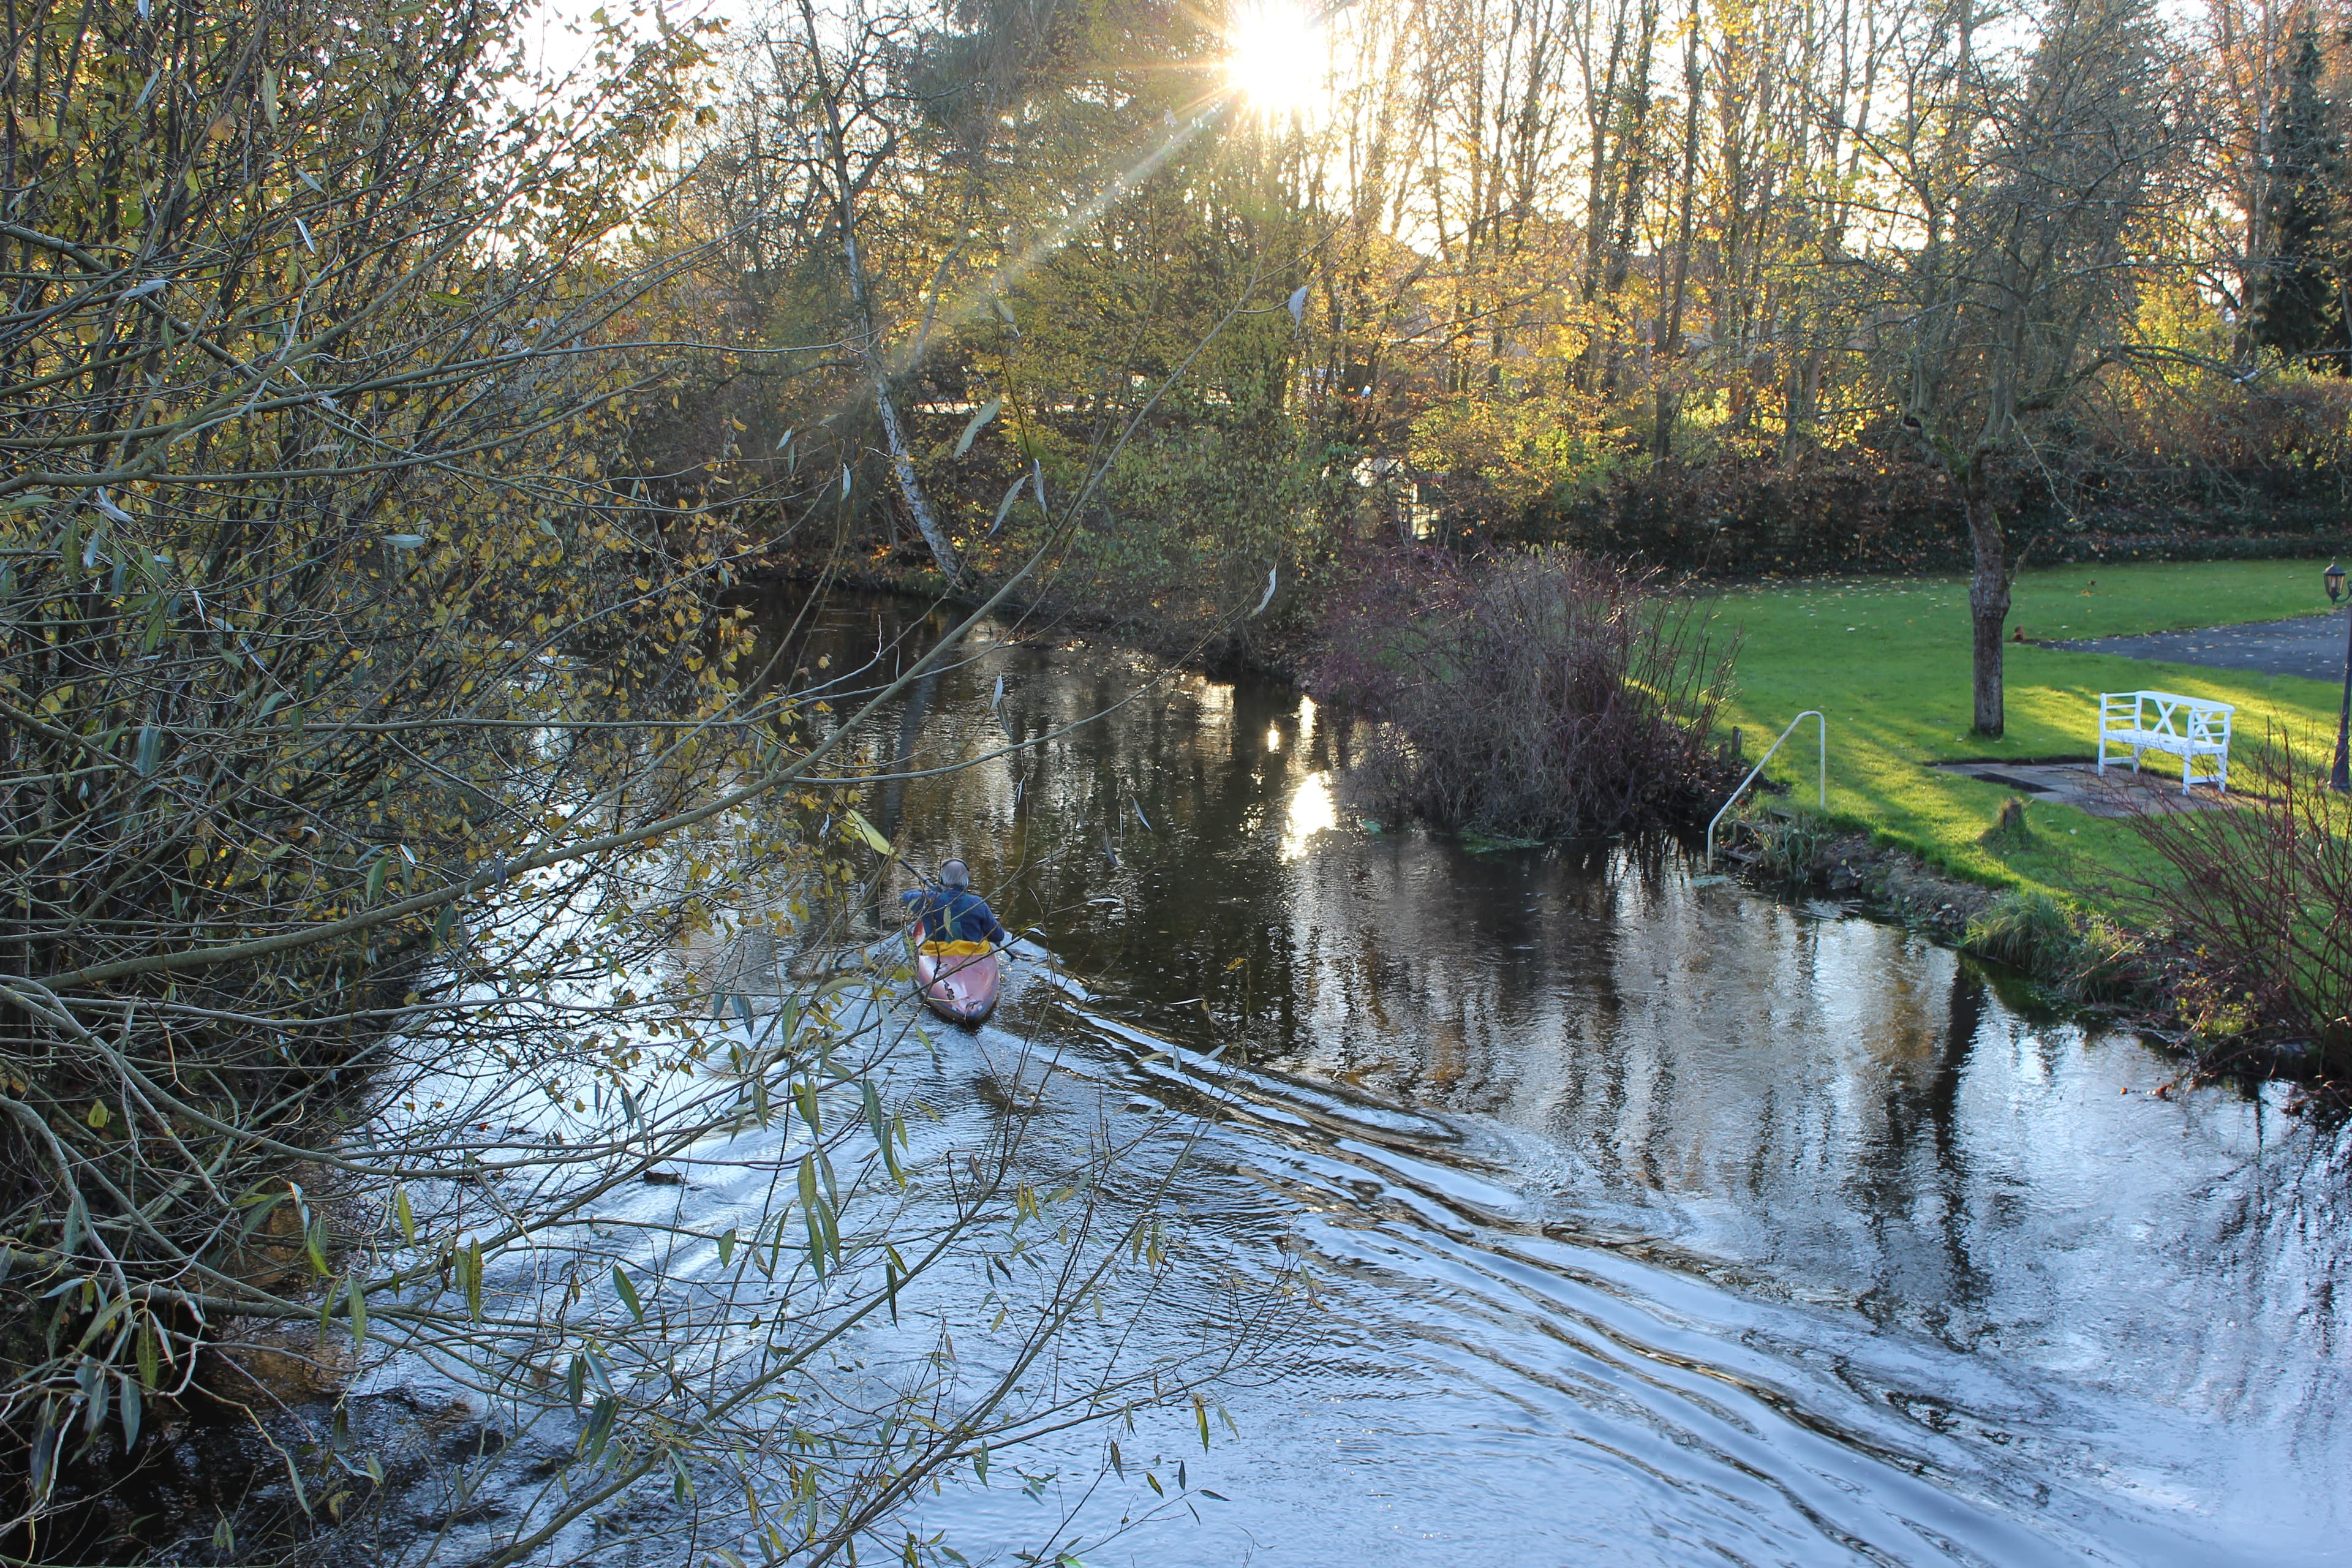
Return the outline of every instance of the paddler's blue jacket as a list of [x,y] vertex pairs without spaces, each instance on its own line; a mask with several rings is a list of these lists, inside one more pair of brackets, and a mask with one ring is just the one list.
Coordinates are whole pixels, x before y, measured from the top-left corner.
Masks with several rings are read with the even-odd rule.
[[922,922],[922,942],[992,942],[1008,945],[1011,938],[984,900],[967,889],[922,889],[900,894],[901,900]]

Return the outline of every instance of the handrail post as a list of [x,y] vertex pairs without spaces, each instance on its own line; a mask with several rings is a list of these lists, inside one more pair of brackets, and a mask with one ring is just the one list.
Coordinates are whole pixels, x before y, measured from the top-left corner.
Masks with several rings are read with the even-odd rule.
[[1796,728],[1807,716],[1815,719],[1819,727],[1818,752],[1817,797],[1821,808],[1826,809],[1826,717],[1821,710],[1807,710],[1795,716],[1756,764],[1749,771],[1708,823],[1706,838],[1706,867],[1712,871],[1716,827]]

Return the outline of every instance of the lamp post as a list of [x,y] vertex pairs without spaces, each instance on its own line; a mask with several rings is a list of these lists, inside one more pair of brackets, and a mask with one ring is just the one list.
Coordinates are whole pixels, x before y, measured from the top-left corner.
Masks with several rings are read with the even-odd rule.
[[[2339,792],[2352,792],[2352,626],[2348,626],[2344,690],[2331,777],[2331,787]],[[2330,603],[2337,602],[2345,594],[2346,573],[2341,565],[2332,563],[2323,575]]]

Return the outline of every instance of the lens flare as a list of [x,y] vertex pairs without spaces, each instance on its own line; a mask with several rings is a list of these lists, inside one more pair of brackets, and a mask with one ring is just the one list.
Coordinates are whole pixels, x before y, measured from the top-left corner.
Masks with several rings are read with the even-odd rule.
[[1244,0],[1233,14],[1225,70],[1228,82],[1253,110],[1270,117],[1286,116],[1307,110],[1320,94],[1325,72],[1326,43],[1319,27],[1307,11],[1284,0]]

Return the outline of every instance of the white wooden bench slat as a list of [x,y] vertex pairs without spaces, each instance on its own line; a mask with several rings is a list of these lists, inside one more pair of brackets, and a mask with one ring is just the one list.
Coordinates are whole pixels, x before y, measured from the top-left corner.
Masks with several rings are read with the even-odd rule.
[[2101,694],[2097,773],[2103,776],[2111,746],[2130,751],[2134,772],[2138,773],[2143,752],[2158,751],[2182,758],[2182,794],[2187,795],[2194,779],[2197,758],[2213,757],[2219,765],[2210,776],[2220,791],[2226,792],[2228,765],[2233,705],[2156,689]]

